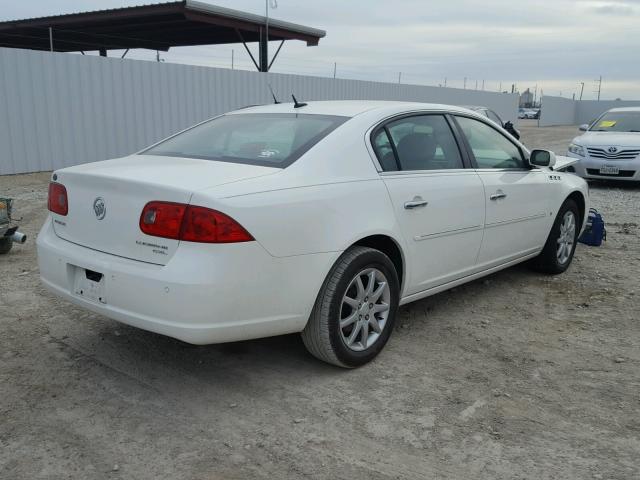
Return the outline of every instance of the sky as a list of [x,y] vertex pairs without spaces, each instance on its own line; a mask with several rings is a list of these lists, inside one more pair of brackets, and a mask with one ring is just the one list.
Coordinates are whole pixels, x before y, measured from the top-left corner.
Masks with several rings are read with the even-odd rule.
[[[327,36],[315,47],[308,47],[302,42],[286,42],[272,68],[273,72],[326,76],[333,76],[335,66],[337,77],[392,82],[430,85],[444,85],[463,88],[477,89],[510,91],[513,83],[520,92],[529,88],[548,95],[579,96],[584,81],[583,99],[596,99],[597,78],[602,77],[602,99],[640,99],[640,0],[315,0],[277,0],[277,8],[269,10],[272,17],[326,30]],[[0,20],[7,20],[152,3],[152,0],[0,0]],[[160,54],[163,61],[230,68],[233,49],[234,68],[255,69],[242,45],[232,45],[176,48]],[[265,13],[265,0],[203,0],[209,3],[259,14]],[[127,58],[153,60],[157,53],[139,50],[128,53]],[[270,48],[273,53],[277,45],[274,41]]]

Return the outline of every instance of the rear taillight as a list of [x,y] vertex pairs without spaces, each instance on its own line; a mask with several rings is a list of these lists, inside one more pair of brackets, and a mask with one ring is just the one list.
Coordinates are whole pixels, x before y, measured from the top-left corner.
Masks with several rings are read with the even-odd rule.
[[139,224],[141,231],[147,235],[193,242],[208,243],[232,243],[253,241],[254,239],[241,225],[230,217],[218,211],[202,207],[175,203],[154,201],[147,204],[142,211]]
[[52,212],[64,216],[68,215],[68,200],[66,188],[61,184],[53,182],[50,182],[49,186],[48,199],[48,209]]
[[150,202],[144,208],[140,218],[140,227],[143,232],[148,235],[173,239],[179,239],[184,214],[187,206],[183,204],[164,202]]

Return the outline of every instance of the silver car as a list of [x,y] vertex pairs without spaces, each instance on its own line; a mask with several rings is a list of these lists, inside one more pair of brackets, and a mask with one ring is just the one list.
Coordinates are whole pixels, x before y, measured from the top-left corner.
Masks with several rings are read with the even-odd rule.
[[573,139],[568,148],[568,156],[579,160],[573,167],[578,175],[587,179],[612,179],[630,181],[640,181],[640,107],[613,108],[603,114],[589,125],[581,125],[579,129],[585,133]]

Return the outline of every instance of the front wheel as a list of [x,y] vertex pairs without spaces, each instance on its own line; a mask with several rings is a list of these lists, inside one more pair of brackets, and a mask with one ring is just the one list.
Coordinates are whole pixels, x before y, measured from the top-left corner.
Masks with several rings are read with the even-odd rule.
[[375,249],[363,247],[353,247],[345,252],[338,260],[331,270],[321,289],[308,322],[302,334],[302,338],[307,349],[318,359],[341,367],[352,368],[365,364],[371,360],[382,350],[392,332],[399,300],[399,280],[394,265],[386,255]]
[[561,207],[558,213],[544,248],[538,257],[532,260],[532,266],[537,270],[545,273],[554,274],[560,274],[567,270],[571,263],[573,258],[578,238],[580,221],[579,210],[575,202],[568,198]]

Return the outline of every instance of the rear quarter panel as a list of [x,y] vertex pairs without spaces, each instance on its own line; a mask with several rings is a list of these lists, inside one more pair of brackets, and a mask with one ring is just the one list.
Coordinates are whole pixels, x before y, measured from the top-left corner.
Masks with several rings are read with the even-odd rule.
[[340,251],[364,237],[375,234],[386,234],[395,239],[396,226],[394,213],[389,200],[388,193],[382,181],[378,179],[290,188],[224,198],[215,200],[214,208],[224,211],[242,224],[271,255],[278,257]]

